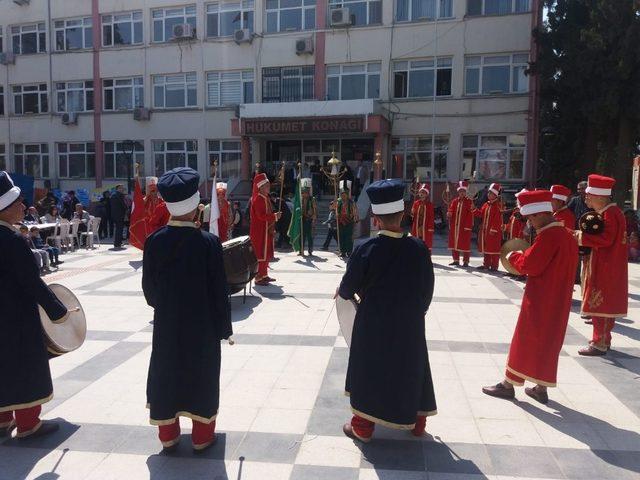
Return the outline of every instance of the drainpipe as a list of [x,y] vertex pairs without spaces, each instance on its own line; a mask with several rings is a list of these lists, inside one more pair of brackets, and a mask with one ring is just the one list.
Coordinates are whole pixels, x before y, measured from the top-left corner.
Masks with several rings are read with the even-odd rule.
[[[528,114],[528,126],[527,153],[525,175],[525,182],[531,186],[535,186],[537,178],[537,165],[539,153],[540,82],[539,73],[534,72],[530,77]],[[536,65],[539,54],[539,47],[534,36],[533,31],[542,27],[542,2],[539,0],[532,0],[532,11],[530,49],[530,63]]]
[[328,0],[317,0],[316,9],[316,29],[314,50],[315,54],[314,89],[316,100],[323,101],[326,96],[326,77],[325,54],[326,32],[325,33],[327,14]]
[[100,58],[101,36],[101,26],[99,8],[99,0],[92,0],[93,50],[93,75],[94,97],[94,110],[93,115],[94,133],[95,155],[95,184],[96,188],[101,187],[104,167],[104,160],[101,130],[102,98],[102,86],[100,76]]

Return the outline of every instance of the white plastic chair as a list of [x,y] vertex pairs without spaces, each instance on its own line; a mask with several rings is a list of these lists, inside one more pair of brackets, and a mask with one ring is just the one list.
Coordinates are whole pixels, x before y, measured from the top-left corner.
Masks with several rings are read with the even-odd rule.
[[75,251],[75,250],[80,244],[78,233],[80,221],[78,220],[73,220],[70,224],[70,229],[67,238],[68,245],[69,245],[71,250]]
[[49,242],[53,241],[55,247],[59,249],[60,253],[64,249],[68,249],[68,239],[69,235],[70,225],[68,221],[63,221],[57,225],[54,229],[54,234],[48,237]]
[[88,227],[88,231],[80,233],[80,238],[86,238],[85,249],[94,248],[94,238],[98,237],[98,243],[100,246],[100,240],[98,231],[101,220],[101,217],[91,217]]

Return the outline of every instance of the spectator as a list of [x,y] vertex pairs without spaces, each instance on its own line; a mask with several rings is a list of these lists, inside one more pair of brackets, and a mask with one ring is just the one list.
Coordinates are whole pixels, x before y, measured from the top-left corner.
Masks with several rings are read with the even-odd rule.
[[232,209],[232,238],[236,238],[241,236],[242,230],[242,218],[243,218],[241,209],[239,201],[234,201]]
[[42,223],[40,219],[40,217],[36,208],[32,206],[28,208],[27,213],[24,218],[24,222],[27,223],[33,223],[38,224]]
[[122,248],[124,222],[127,211],[124,194],[124,189],[123,185],[117,185],[115,192],[110,198],[111,214],[111,218],[114,224],[114,248]]
[[49,258],[50,264],[56,267],[63,262],[59,260],[59,250],[58,248],[47,245],[41,237],[39,228],[36,226],[30,227],[30,236],[33,243],[36,249],[47,252]]
[[62,217],[68,220],[72,220],[75,209],[76,204],[80,203],[73,190],[69,190],[64,200],[61,215]]
[[58,208],[55,204],[49,208],[48,212],[44,215],[45,222],[48,223],[59,223],[62,219],[61,214],[60,216]]
[[327,251],[329,248],[331,240],[334,239],[338,243],[337,233],[337,229],[335,213],[335,205],[332,201],[329,208],[329,214],[327,220],[322,224],[328,225],[328,230],[327,235],[322,248],[323,251]]
[[637,233],[639,230],[638,218],[636,212],[631,209],[627,209],[624,213],[626,224],[626,230],[628,238],[631,234],[635,232]]
[[99,227],[99,234],[100,238],[106,238],[111,236],[113,228],[113,225],[110,219],[110,214],[111,208],[109,199],[110,199],[110,191],[104,191],[100,199],[96,205],[95,210],[95,216],[101,219]]
[[33,254],[39,269],[42,274],[51,272],[50,266],[50,262],[48,252],[36,248],[29,234],[29,228],[25,225],[21,225],[19,228],[20,233],[23,237],[27,243]]
[[640,239],[639,234],[636,230],[629,236],[628,247],[629,256],[628,257],[629,261],[636,262],[640,261]]
[[88,231],[91,218],[89,213],[85,211],[83,206],[81,203],[77,203],[75,207],[75,211],[73,217],[73,221],[79,221],[79,225],[78,230],[79,233]]
[[48,191],[44,198],[40,199],[37,203],[38,210],[40,215],[45,215],[49,211],[52,206],[57,206],[60,200],[55,196],[53,192]]
[[576,218],[576,229],[580,228],[579,227],[579,221],[582,215],[587,212],[591,210],[586,204],[585,199],[585,192],[587,185],[587,181],[580,181],[577,186],[577,195],[572,198],[569,202],[567,206],[574,214]]
[[319,159],[315,159],[313,165],[311,165],[310,169],[312,181],[312,191],[319,201],[321,198],[321,180],[322,174]]
[[356,172],[355,181],[354,196],[356,201],[357,201],[364,187],[369,179],[370,174],[367,165],[365,165],[363,160],[359,160]]

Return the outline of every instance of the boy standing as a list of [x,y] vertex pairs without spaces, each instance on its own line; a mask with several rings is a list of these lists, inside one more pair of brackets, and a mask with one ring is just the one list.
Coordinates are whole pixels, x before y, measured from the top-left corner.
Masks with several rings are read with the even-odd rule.
[[501,204],[498,199],[501,187],[496,183],[492,183],[489,187],[487,195],[487,200],[479,210],[474,210],[474,215],[481,218],[482,220],[478,234],[478,251],[484,255],[483,265],[477,267],[478,270],[498,271],[502,237],[501,233],[502,229],[502,219]]
[[456,266],[460,266],[460,256],[462,253],[463,259],[463,266],[468,268],[470,256],[470,252],[471,236],[473,224],[473,201],[467,197],[468,186],[468,182],[463,180],[459,182],[457,187],[458,197],[452,200],[448,209],[447,216],[450,224],[448,242],[448,247],[452,254],[453,261],[449,265]]
[[413,204],[411,213],[412,217],[412,225],[411,232],[412,236],[422,239],[426,246],[431,250],[433,245],[434,225],[434,208],[432,203],[429,198],[429,189],[427,184],[421,184],[417,194],[418,197]]

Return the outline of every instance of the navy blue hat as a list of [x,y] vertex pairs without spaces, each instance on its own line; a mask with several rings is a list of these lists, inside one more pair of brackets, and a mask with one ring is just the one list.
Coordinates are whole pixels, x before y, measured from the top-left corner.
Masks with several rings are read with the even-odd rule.
[[405,207],[404,202],[404,196],[405,186],[403,181],[398,179],[387,179],[374,182],[365,190],[372,204],[372,212],[376,215],[383,215],[397,213],[403,211]]
[[162,175],[158,181],[157,186],[159,192],[166,204],[168,211],[174,216],[181,216],[189,213],[196,209],[200,201],[199,185],[200,181],[199,174],[191,168],[187,167],[180,167],[171,170]]
[[20,196],[21,192],[20,188],[15,186],[9,174],[5,171],[0,171],[0,211],[4,210],[13,204]]

